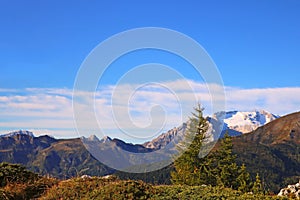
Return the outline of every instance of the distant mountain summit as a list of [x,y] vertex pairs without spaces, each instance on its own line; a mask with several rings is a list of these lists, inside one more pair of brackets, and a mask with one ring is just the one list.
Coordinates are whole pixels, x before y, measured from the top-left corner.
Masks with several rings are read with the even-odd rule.
[[160,149],[164,147],[170,143],[172,141],[173,141],[176,136],[183,136],[186,130],[187,126],[186,122],[181,125],[182,126],[176,127],[172,129],[167,132],[160,135],[156,138],[151,141],[145,142],[143,145],[144,147],[152,149]]
[[257,128],[262,126],[280,117],[280,116],[272,114],[272,113],[262,110],[258,111],[248,112],[239,111],[219,112],[208,118],[208,121],[214,121],[212,120],[220,121],[221,116],[222,117],[224,118],[224,123],[223,127],[222,136],[227,130],[229,133],[229,135],[233,136],[242,135],[240,134],[248,133],[257,129]]
[[0,135],[0,137],[12,137],[18,135],[26,135],[32,137],[34,137],[34,134],[32,132],[24,130],[20,130],[18,131],[14,131],[6,134]]
[[[109,136],[105,136],[99,141],[102,143],[108,143],[112,141],[112,140]],[[97,139],[98,139],[98,138],[97,137]]]

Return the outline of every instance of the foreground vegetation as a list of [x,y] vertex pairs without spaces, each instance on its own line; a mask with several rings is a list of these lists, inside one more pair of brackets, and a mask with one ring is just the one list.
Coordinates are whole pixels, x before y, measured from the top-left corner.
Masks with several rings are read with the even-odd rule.
[[109,180],[101,178],[81,179],[77,178],[72,180],[63,181],[46,192],[40,199],[46,200],[65,199],[106,199],[108,200],[113,199],[154,199],[152,200],[161,199],[167,200],[202,199],[272,199],[281,199],[283,198],[261,195],[245,194],[231,189],[206,186],[184,186],[180,185],[174,186],[164,186],[166,185],[155,186],[139,181],[134,181],[130,180],[126,181],[116,180]]
[[61,181],[51,178],[39,177],[39,179],[32,181],[27,180],[23,183],[19,181],[13,182],[7,182],[6,185],[0,188],[0,199],[14,199],[18,200],[27,199],[53,200],[62,199],[81,199],[85,200],[94,199],[108,200],[115,199],[130,199],[171,200],[183,200],[187,199],[191,200],[196,199],[246,199],[288,199],[259,194],[253,194],[245,193],[227,188],[206,186],[165,185],[155,185],[147,184],[141,181],[137,181],[129,180],[125,181],[116,179],[116,177],[108,177],[110,178],[100,177],[74,178]]
[[0,200],[20,200],[35,199],[46,200],[69,199],[99,199],[103,200],[120,199],[129,199],[172,200],[183,200],[187,199],[191,200],[196,199],[251,199],[288,199],[269,195],[248,193],[224,187],[216,186],[215,187],[203,185],[199,186],[189,186],[185,184],[169,185],[154,185],[145,183],[141,181],[127,180],[119,180],[116,176],[100,177],[91,177],[87,176],[74,178],[65,180],[59,180],[54,178],[41,176],[29,171],[23,167],[17,164],[1,163],[0,166]]

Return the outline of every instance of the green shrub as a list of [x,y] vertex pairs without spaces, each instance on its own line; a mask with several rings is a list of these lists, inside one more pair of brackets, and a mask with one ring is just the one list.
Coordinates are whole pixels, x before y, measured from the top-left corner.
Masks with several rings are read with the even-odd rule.
[[58,182],[56,179],[43,177],[33,182],[27,183],[8,183],[5,187],[1,188],[0,193],[0,199],[19,200],[35,199],[41,196],[45,191],[54,186]]
[[245,194],[239,191],[234,190],[227,188],[218,187],[204,186],[191,186],[176,185],[172,186],[156,186],[155,191],[151,197],[151,200],[199,200],[197,199],[206,200],[247,200],[257,200],[257,199],[261,200],[288,199],[286,198],[281,198],[276,196],[258,195],[249,194],[247,193]]
[[5,186],[9,183],[28,183],[33,182],[38,179],[39,179],[39,176],[36,174],[28,170],[24,167],[18,164],[11,164],[3,162],[4,163],[0,163],[0,187],[4,187]]
[[62,181],[61,181],[56,185],[55,185],[46,192],[40,199],[47,200],[68,199],[81,199],[85,197],[86,195],[90,194],[96,189],[100,187],[102,187],[114,181],[114,179],[107,179],[99,177],[93,177],[91,178],[75,178]]
[[126,181],[119,181],[106,185],[105,186],[95,190],[89,195],[85,198],[90,199],[96,199],[109,200],[126,199],[131,200],[140,199],[138,200],[149,199],[152,195],[154,190],[152,185],[144,183],[145,182],[139,181],[135,181],[130,180]]

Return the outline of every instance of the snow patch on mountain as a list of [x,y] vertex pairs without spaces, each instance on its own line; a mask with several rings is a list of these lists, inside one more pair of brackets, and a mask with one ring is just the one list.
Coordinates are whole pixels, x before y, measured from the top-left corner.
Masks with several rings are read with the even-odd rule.
[[31,137],[34,137],[34,134],[32,132],[24,130],[17,130],[19,131],[15,131],[8,133],[0,135],[0,137],[13,137],[17,135],[27,135]]

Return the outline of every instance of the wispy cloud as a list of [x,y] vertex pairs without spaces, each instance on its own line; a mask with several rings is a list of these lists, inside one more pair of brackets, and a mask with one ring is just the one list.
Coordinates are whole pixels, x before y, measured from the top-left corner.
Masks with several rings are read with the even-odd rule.
[[[156,136],[150,131],[157,131],[157,134],[164,130],[177,126],[182,122],[186,120],[196,102],[199,100],[207,110],[208,115],[212,106],[212,97],[206,84],[192,81],[188,81],[188,87],[185,80],[174,81],[156,84],[150,84],[142,86],[125,84],[116,86],[112,85],[103,86],[92,95],[95,96],[94,105],[84,104],[83,100],[80,109],[80,114],[85,116],[85,111],[88,107],[92,106],[98,121],[105,135],[108,132],[116,137],[129,140],[130,136],[123,134],[130,132],[135,137],[150,139],[145,136]],[[2,131],[16,129],[26,129],[35,130],[36,134],[49,133],[57,137],[78,137],[73,118],[72,96],[73,90],[64,88],[29,88],[24,90],[8,89],[0,89],[0,126]],[[225,87],[226,101],[226,110],[247,110],[264,109],[277,114],[283,115],[300,110],[300,87],[282,88],[259,88],[247,89],[232,87]],[[91,121],[88,114],[83,123],[87,130],[85,135],[95,134],[98,129]],[[215,91],[222,90],[222,86],[214,85]],[[144,135],[138,135],[141,131],[148,130]],[[120,127],[124,132],[119,131]]]

